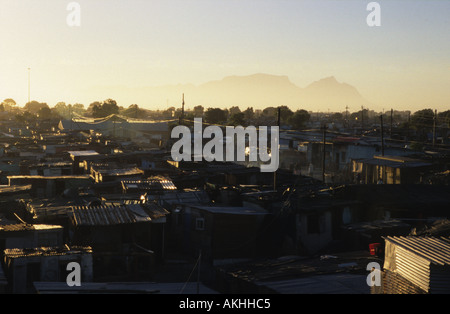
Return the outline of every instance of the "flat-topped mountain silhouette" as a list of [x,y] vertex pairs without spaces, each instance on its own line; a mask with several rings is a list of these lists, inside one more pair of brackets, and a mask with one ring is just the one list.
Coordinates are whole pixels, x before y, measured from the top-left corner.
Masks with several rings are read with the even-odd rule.
[[144,108],[164,108],[168,106],[180,107],[183,92],[185,96],[187,109],[200,104],[206,108],[211,107],[227,108],[233,106],[238,106],[242,109],[249,107],[256,109],[261,109],[272,106],[288,105],[292,110],[303,109],[317,111],[345,111],[346,106],[352,107],[371,106],[370,102],[360,95],[356,88],[346,83],[340,83],[333,76],[316,81],[303,88],[292,83],[287,76],[281,76],[266,74],[254,74],[246,76],[229,76],[222,79],[208,82],[197,86],[192,84],[184,84],[135,88],[130,88],[118,86],[114,87],[104,87],[96,88],[96,92],[100,89],[106,97],[115,99],[119,104],[125,106],[129,105],[122,103],[121,99],[133,99],[135,103]]

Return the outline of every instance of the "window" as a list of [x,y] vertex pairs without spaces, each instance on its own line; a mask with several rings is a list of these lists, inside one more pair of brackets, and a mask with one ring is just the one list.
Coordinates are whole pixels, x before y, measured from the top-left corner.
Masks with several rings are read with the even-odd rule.
[[204,230],[205,224],[204,218],[196,218],[195,223],[195,230]]
[[352,222],[352,214],[350,209],[348,206],[343,209],[342,218],[343,225],[344,224],[348,224]]

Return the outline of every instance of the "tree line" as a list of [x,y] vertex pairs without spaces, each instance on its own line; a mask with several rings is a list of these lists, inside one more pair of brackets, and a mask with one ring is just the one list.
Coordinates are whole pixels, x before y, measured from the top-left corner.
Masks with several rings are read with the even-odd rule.
[[279,121],[282,125],[298,130],[305,128],[312,121],[320,121],[324,123],[338,123],[350,127],[360,126],[363,128],[371,125],[380,123],[380,115],[385,116],[384,123],[394,123],[396,128],[416,130],[423,133],[435,127],[441,127],[450,128],[450,110],[437,113],[431,109],[424,109],[414,112],[394,110],[380,113],[364,108],[354,112],[314,113],[301,109],[294,111],[287,106],[271,106],[264,109],[255,109],[251,106],[242,111],[237,105],[229,108],[206,108],[201,105],[197,105],[190,109],[177,108],[172,106],[164,109],[153,110],[141,108],[136,103],[127,107],[119,106],[115,100],[109,99],[92,102],[87,108],[82,104],[68,104],[59,101],[55,106],[51,107],[45,102],[32,101],[27,103],[20,109],[12,98],[6,98],[0,105],[0,113],[3,113],[3,117],[14,118],[17,122],[22,123],[44,120],[51,120],[58,121],[62,119],[71,119],[80,117],[95,118],[103,118],[115,114],[136,119],[175,120],[189,121],[201,117],[204,123],[238,126],[259,125],[269,126],[278,124],[278,113],[280,113]]

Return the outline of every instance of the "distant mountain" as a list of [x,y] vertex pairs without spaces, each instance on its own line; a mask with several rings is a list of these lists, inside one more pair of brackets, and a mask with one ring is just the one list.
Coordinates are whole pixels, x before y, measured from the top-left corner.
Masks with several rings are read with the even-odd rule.
[[212,81],[197,86],[190,84],[185,84],[135,88],[129,88],[117,86],[113,88],[107,87],[95,88],[96,93],[100,92],[104,97],[116,99],[119,104],[129,103],[125,99],[131,99],[142,107],[166,107],[166,105],[178,107],[181,103],[182,94],[184,93],[186,105],[191,108],[196,105],[202,105],[206,108],[211,107],[223,107],[238,106],[242,109],[249,107],[260,109],[270,106],[288,105],[292,110],[301,109],[327,111],[345,111],[345,106],[356,107],[372,105],[354,87],[346,83],[340,83],[333,77],[328,77],[312,83],[304,88],[297,86],[291,82],[287,76],[280,76],[265,74],[255,74],[246,76],[229,76],[220,80]]
[[361,106],[367,107],[373,105],[358,92],[356,88],[346,83],[340,83],[332,76],[331,76],[312,83],[303,89],[299,101],[304,105],[310,104],[314,106],[322,107],[324,111],[327,107],[334,111],[338,110],[343,111],[345,110],[345,106],[353,107],[357,106],[358,109]]

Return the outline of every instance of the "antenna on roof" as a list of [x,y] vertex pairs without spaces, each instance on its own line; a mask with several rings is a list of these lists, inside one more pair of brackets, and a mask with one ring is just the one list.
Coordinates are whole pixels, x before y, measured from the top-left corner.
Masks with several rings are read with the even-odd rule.
[[182,122],[184,118],[184,108],[185,104],[184,99],[184,92],[182,95],[182,109],[181,114],[179,120],[179,124],[182,124]]

